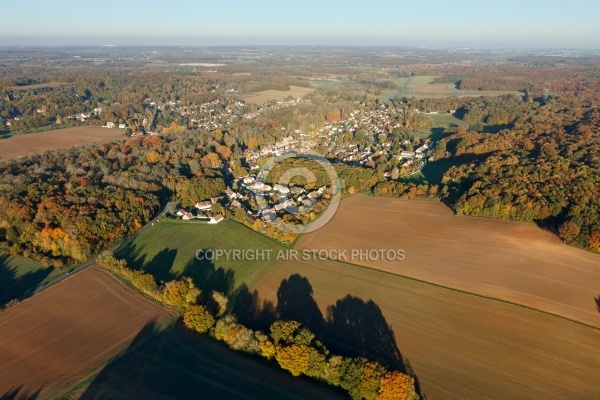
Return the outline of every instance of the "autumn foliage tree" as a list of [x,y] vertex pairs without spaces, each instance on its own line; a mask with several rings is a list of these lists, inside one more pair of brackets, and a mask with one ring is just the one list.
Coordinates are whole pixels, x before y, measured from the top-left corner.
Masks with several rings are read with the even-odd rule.
[[594,230],[590,235],[589,244],[590,248],[594,250],[595,251],[600,252],[600,230]]
[[305,345],[299,345],[293,344],[288,346],[281,346],[277,347],[276,355],[275,357],[280,366],[284,369],[288,370],[293,376],[300,376],[308,369],[309,365],[310,349]]
[[215,320],[211,313],[202,305],[193,305],[188,308],[184,314],[183,320],[184,324],[187,328],[192,329],[200,333],[204,333],[214,326]]
[[398,371],[388,371],[381,377],[378,391],[377,400],[413,400],[417,398],[413,378]]
[[580,227],[575,223],[571,221],[565,221],[560,225],[558,229],[559,235],[566,243],[571,242],[576,239],[580,232]]

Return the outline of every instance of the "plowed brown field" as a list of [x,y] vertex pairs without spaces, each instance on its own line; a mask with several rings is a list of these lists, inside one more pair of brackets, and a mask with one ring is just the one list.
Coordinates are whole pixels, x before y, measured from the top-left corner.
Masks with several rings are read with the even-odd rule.
[[89,268],[0,314],[0,396],[10,392],[18,391],[21,397],[39,392],[40,397],[52,397],[54,393],[59,393],[93,373],[121,350],[124,344],[132,340],[141,329],[149,322],[163,320],[168,317],[168,312],[134,292],[106,272],[93,268]]
[[88,126],[82,126],[28,134],[16,135],[0,141],[0,161],[14,159],[41,152],[48,150],[55,150],[68,147],[93,143],[109,141],[124,138],[124,130],[120,129],[112,129]]
[[[306,278],[312,287],[311,296],[319,307],[323,318],[330,319],[329,308],[349,294],[360,298],[365,302],[372,300],[380,310],[386,324],[391,326],[397,349],[409,361],[421,384],[422,392],[430,400],[531,399],[600,399],[600,331],[565,319],[503,302],[464,293],[366,268],[330,261],[277,261],[254,286],[261,300],[269,300],[276,304],[282,299],[292,302],[281,288],[282,280],[289,279],[293,273]],[[378,320],[372,307],[347,309],[347,331],[365,335],[365,341],[378,343],[381,325],[372,322]],[[311,310],[309,300],[299,295],[295,304],[298,310]],[[357,339],[337,338],[333,343],[353,346]]]
[[[324,249],[335,250],[348,249],[346,261],[462,290],[506,300],[553,313],[600,327],[600,316],[595,299],[600,293],[600,256],[565,245],[555,236],[532,224],[454,215],[444,204],[356,195],[343,201],[333,219],[323,228],[301,237],[296,244],[296,248],[313,250]],[[349,259],[351,249],[374,250],[385,249],[404,250],[405,259],[388,261],[385,257],[360,257]]]

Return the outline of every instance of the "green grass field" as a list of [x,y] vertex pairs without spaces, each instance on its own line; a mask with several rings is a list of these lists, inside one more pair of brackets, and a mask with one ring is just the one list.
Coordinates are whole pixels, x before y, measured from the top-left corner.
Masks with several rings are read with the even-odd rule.
[[[259,234],[240,224],[227,220],[215,225],[196,222],[164,219],[138,236],[130,243],[115,252],[116,257],[126,259],[130,267],[143,270],[153,274],[157,279],[166,281],[185,276],[196,278],[200,281],[213,280],[211,288],[218,289],[226,292],[244,283],[251,287],[271,264],[279,250],[286,250],[286,246]],[[266,253],[263,259],[246,260],[223,256],[213,261],[200,261],[195,258],[197,251],[202,249],[221,250],[237,249],[250,251],[245,255],[250,256],[257,251],[271,252],[271,257],[266,257]]]
[[34,290],[39,286],[46,283],[60,273],[52,268],[45,267],[40,264],[26,260],[22,258],[9,255],[5,253],[0,253],[0,306],[11,300],[25,295]]
[[522,95],[522,93],[515,91],[479,91],[477,90],[465,91],[457,89],[452,83],[433,84],[432,82],[438,76],[415,76],[411,77],[401,77],[396,79],[395,84],[397,88],[385,90],[380,94],[379,99],[383,101],[396,98],[407,97],[423,98],[455,97],[459,97],[499,96],[497,95],[511,94]]
[[327,87],[333,86],[339,83],[339,82],[330,81],[322,80],[311,80],[310,82],[312,87],[314,88]]
[[411,182],[417,184],[440,184],[444,173],[448,171],[452,167],[462,165],[465,161],[455,160],[438,160],[440,161],[428,162],[421,171],[412,175],[408,175],[400,178],[400,181],[407,183]]
[[441,139],[443,130],[448,127],[453,126],[462,126],[466,128],[469,126],[469,123],[461,120],[450,114],[444,113],[442,114],[425,114],[425,116],[431,118],[433,121],[433,126],[426,128],[416,128],[415,130],[420,138],[424,139],[427,138],[432,138],[433,140],[437,140]]

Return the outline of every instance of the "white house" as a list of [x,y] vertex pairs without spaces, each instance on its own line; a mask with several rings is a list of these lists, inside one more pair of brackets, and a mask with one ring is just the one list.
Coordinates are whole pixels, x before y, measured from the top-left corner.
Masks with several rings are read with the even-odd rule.
[[212,205],[211,201],[201,201],[203,202],[198,202],[195,204],[195,208],[196,208],[199,210],[210,210]]
[[282,194],[288,194],[290,191],[291,190],[287,187],[280,184],[275,184],[273,187],[274,190]]
[[210,224],[216,224],[224,220],[224,218],[221,214],[217,214],[217,215],[212,217],[208,222]]
[[114,128],[115,124],[114,122],[107,122],[105,126],[102,127],[110,128]]

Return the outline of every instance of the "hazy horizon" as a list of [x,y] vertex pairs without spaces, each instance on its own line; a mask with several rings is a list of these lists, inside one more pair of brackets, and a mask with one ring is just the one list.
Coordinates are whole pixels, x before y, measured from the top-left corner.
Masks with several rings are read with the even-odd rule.
[[430,47],[439,48],[568,49],[599,49],[600,25],[594,20],[600,11],[600,5],[579,0],[567,3],[556,1],[518,1],[512,0],[491,4],[468,0],[449,4],[440,0],[432,0],[425,4],[405,4],[383,1],[374,5],[356,1],[338,1],[319,2],[312,0],[295,5],[271,0],[254,3],[233,0],[225,4],[180,0],[169,2],[150,0],[142,4],[109,0],[102,3],[83,3],[67,0],[50,3],[37,0],[25,3],[9,3],[3,5],[4,20],[0,27],[0,46],[94,46],[98,45],[139,46],[209,46],[280,45]]

